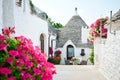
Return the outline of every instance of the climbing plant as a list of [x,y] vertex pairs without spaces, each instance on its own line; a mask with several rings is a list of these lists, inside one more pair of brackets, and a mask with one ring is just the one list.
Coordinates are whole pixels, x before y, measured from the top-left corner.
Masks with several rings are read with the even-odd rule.
[[98,37],[100,37],[104,38],[102,37],[106,38],[107,36],[107,30],[104,26],[106,23],[108,19],[107,16],[106,18],[102,18],[98,19],[93,23],[91,24],[89,34],[89,40],[92,44],[94,40],[94,39]]
[[30,4],[31,8],[34,8],[35,7],[31,0],[30,0]]
[[60,23],[55,23],[55,22],[51,20],[52,19],[48,17],[47,21],[51,24],[53,28],[57,28],[57,29],[65,27]]
[[90,55],[89,59],[92,64],[94,64],[94,46],[92,46],[92,51]]

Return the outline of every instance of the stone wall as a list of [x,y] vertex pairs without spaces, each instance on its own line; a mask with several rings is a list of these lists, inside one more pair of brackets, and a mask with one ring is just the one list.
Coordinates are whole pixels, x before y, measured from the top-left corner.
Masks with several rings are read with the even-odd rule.
[[108,39],[107,37],[105,44],[104,41],[100,39],[96,39],[94,45],[95,43],[94,47],[95,45],[94,49],[95,47],[94,51],[95,49],[95,64],[98,68],[99,66],[100,71],[106,76],[107,79],[108,77],[108,80],[120,80],[120,31],[117,31],[116,35],[115,35],[108,33]]

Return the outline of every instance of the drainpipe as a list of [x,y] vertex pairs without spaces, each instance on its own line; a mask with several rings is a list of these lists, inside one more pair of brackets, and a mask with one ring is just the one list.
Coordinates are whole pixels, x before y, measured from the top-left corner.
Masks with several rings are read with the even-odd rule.
[[111,30],[112,26],[112,11],[110,11],[110,33],[115,35],[116,33],[115,29],[112,33],[112,28]]

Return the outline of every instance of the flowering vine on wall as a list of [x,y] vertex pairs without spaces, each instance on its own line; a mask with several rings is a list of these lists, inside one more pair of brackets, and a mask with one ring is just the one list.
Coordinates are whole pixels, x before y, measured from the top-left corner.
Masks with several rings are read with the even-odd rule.
[[105,25],[108,19],[108,17],[104,18],[97,19],[94,23],[91,24],[90,29],[89,36],[89,40],[92,44],[94,40],[94,39],[98,37],[106,38],[107,36],[107,29],[105,29],[104,25]]
[[4,33],[0,34],[0,80],[53,80],[52,77],[53,79],[53,74],[55,74],[56,73],[54,65],[48,62],[47,61],[47,56],[41,52],[40,48],[37,46],[33,46],[33,44],[31,40],[24,37],[24,36],[13,37],[9,36],[14,33],[15,33],[15,32],[14,28],[6,28],[1,31]]

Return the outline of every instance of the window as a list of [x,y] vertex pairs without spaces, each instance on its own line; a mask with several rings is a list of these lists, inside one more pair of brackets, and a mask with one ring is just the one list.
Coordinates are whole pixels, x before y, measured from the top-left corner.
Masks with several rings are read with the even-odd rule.
[[85,50],[83,49],[81,49],[81,51],[80,55],[83,56],[85,55]]
[[41,46],[41,50],[43,54],[44,52],[44,36],[45,35],[41,34],[40,38]]
[[84,49],[81,49],[81,53],[84,53]]
[[16,5],[20,7],[21,7],[22,4],[22,0],[16,0]]

